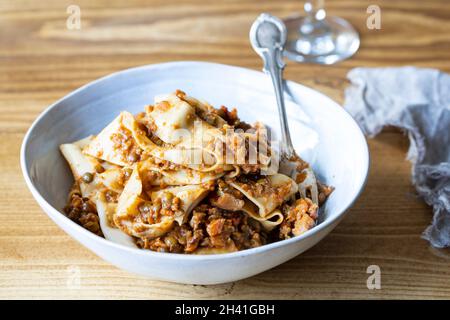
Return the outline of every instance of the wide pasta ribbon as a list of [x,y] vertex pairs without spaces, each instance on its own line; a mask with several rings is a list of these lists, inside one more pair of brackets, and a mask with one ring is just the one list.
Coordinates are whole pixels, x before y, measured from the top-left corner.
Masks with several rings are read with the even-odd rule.
[[[83,197],[88,198],[94,195],[98,188],[100,182],[98,178],[95,173],[97,169],[100,165],[100,163],[96,158],[83,154],[82,149],[84,147],[92,140],[92,137],[89,137],[70,144],[62,144],[60,147],[61,152],[67,161],[75,180],[79,184],[81,193]],[[89,183],[84,182],[82,178],[86,173],[92,174],[93,178],[93,182]]]
[[[246,165],[258,165],[264,169],[270,164],[270,154],[261,153],[271,151],[267,144],[267,136],[264,127],[260,124],[256,124],[254,132],[243,132],[228,125],[224,119],[211,111],[212,107],[207,104],[193,98],[185,96],[180,97],[174,93],[169,95],[160,96],[155,99],[155,106],[147,107],[147,116],[155,129],[155,135],[165,143],[169,143],[175,147],[200,152],[193,157],[196,165],[201,159],[201,165],[195,168],[200,171],[224,170],[232,170],[233,166]],[[202,115],[207,121],[202,119]]]
[[152,239],[163,235],[168,232],[173,227],[174,217],[164,215],[158,223],[151,224],[143,220],[138,207],[145,202],[142,194],[143,190],[142,185],[142,181],[139,174],[139,169],[137,165],[130,177],[122,193],[119,198],[116,212],[114,216],[114,222],[120,229],[129,235],[141,238]]
[[133,248],[137,247],[135,243],[133,238],[126,233],[116,227],[113,218],[117,208],[117,203],[110,203],[106,201],[104,194],[99,193],[97,197],[95,202],[99,219],[101,229],[104,236],[107,240]]
[[180,226],[185,222],[190,212],[205,198],[209,191],[209,190],[201,186],[195,185],[188,185],[184,186],[170,187],[151,192],[150,193],[151,201],[156,202],[158,198],[162,198],[166,194],[168,193],[181,200],[181,210],[179,215],[175,214],[174,218]]
[[[128,234],[137,237],[147,239],[152,239],[163,235],[168,232],[172,228],[175,221],[180,225],[184,223],[191,210],[208,194],[209,189],[200,185],[191,185],[162,188],[154,191],[149,190],[147,194],[143,191],[143,181],[141,177],[141,164],[137,164],[124,189],[119,198],[116,213],[114,216],[114,221],[116,225]],[[181,202],[180,209],[170,215],[162,214],[160,220],[156,223],[149,223],[142,214],[139,209],[142,204],[149,201],[145,198],[150,198],[151,203],[157,203],[158,198],[160,201],[166,194],[170,194],[172,198],[178,198]]]
[[274,175],[264,177],[264,187],[261,191],[257,181],[243,182],[232,180],[227,181],[229,185],[241,192],[246,198],[242,210],[246,213],[253,219],[258,221],[265,230],[269,232],[282,223],[284,218],[282,212],[278,209],[282,203],[289,200],[294,194],[298,192],[298,187],[294,180],[283,174],[276,174]]
[[252,204],[256,205],[259,216],[265,218],[268,214],[272,212],[284,202],[286,201],[298,191],[298,187],[294,180],[283,174],[276,174],[269,176],[265,176],[263,182],[254,181],[240,182],[237,180],[233,180],[227,181],[230,185],[241,192]]

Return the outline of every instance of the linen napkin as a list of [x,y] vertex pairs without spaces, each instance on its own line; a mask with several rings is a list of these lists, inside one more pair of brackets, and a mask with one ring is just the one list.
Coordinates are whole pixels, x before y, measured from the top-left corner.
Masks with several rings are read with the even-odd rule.
[[391,68],[354,68],[346,75],[351,82],[351,86],[345,92],[345,107],[353,116],[366,134],[372,137],[379,133],[385,125],[394,126],[404,129],[409,135],[410,145],[407,157],[413,164],[412,173],[412,181],[418,193],[433,209],[433,217],[431,225],[424,231],[423,235],[435,248],[450,247],[450,75],[435,69],[427,69],[411,67]]

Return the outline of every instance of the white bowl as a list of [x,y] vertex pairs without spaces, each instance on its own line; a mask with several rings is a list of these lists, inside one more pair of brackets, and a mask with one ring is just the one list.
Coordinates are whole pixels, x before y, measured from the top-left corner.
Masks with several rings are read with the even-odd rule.
[[318,225],[301,236],[255,248],[233,253],[204,256],[161,253],[130,248],[108,241],[91,233],[65,217],[62,212],[72,180],[69,169],[58,148],[60,144],[74,141],[90,134],[96,134],[123,110],[138,112],[146,105],[153,102],[154,95],[181,89],[191,95],[208,101],[215,106],[224,105],[237,108],[241,119],[251,122],[259,120],[267,124],[275,131],[278,127],[277,109],[270,79],[263,73],[237,67],[201,62],[175,62],[140,67],[118,72],[93,82],[71,93],[52,105],[38,117],[27,133],[21,151],[21,165],[26,182],[35,199],[52,220],[71,236],[102,258],[120,268],[156,279],[188,284],[218,284],[246,278],[274,267],[298,255],[313,246],[328,234],[340,221],[361,192],[366,180],[369,166],[369,156],[366,141],[358,126],[342,107],[318,92],[287,80],[285,96],[293,141],[297,151],[311,163],[320,180],[336,188],[321,211]]

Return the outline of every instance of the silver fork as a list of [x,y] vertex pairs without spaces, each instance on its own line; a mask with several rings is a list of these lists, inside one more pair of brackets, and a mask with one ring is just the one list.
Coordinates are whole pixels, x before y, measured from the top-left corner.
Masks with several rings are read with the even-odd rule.
[[[282,73],[285,66],[283,59],[283,52],[286,41],[287,30],[283,22],[278,18],[266,13],[262,13],[254,22],[250,30],[250,40],[253,48],[262,59],[264,63],[263,71],[271,77],[275,93],[277,103],[280,122],[281,134],[281,139],[280,172],[295,178],[300,159],[296,153],[291,140],[284,100],[283,79]],[[300,193],[302,197],[306,198],[309,190],[313,202],[318,204],[318,192],[317,181],[313,172],[309,165],[302,172],[306,177],[303,181],[298,184]]]

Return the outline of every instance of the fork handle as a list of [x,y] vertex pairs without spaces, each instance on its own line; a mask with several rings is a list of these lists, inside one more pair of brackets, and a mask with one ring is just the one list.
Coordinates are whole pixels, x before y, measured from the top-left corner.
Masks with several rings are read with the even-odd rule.
[[284,101],[283,78],[282,76],[284,67],[284,63],[281,56],[282,52],[279,48],[273,50],[269,50],[265,56],[266,59],[264,67],[264,71],[270,75],[273,83],[277,103],[280,122],[281,133],[283,154],[289,158],[293,157],[295,155],[295,151],[292,142],[288,125],[287,115]]

